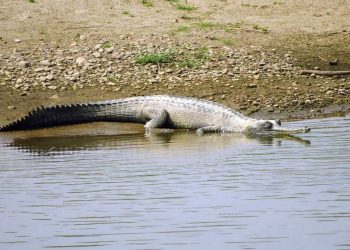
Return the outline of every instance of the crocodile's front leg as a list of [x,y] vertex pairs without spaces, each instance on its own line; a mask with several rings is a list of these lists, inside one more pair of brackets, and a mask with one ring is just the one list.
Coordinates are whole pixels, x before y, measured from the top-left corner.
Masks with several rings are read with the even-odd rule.
[[217,132],[221,132],[221,127],[219,126],[205,126],[207,127],[203,127],[196,130],[196,133],[199,135],[203,135],[204,133]]
[[159,128],[164,126],[166,121],[168,117],[168,112],[164,109],[161,108],[159,109],[145,107],[144,109],[143,107],[141,114],[148,120],[150,120],[145,124],[144,128],[145,126],[146,131],[149,131],[154,128]]

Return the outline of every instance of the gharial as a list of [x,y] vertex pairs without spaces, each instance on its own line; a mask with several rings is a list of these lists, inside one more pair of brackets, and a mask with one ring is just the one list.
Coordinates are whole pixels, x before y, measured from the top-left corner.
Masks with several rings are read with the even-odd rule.
[[55,126],[80,123],[101,121],[142,123],[147,131],[157,128],[186,129],[195,130],[199,134],[210,132],[219,132],[223,133],[227,132],[253,134],[288,134],[307,133],[311,128],[289,129],[281,126],[280,120],[262,120],[250,118],[226,106],[210,101],[194,98],[163,95],[156,95],[154,96],[143,96],[80,104],[64,105],[60,105],[48,107],[41,107],[32,111],[24,117],[14,122],[0,128],[0,131],[10,131],[25,130]]

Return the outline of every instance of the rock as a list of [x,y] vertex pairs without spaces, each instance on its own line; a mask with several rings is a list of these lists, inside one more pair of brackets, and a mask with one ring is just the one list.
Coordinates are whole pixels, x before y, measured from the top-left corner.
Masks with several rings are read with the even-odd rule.
[[110,54],[111,53],[113,52],[114,48],[112,47],[108,48],[105,49],[106,53]]
[[15,43],[20,43],[21,41],[22,40],[17,38],[15,39],[14,40]]
[[51,65],[49,60],[45,59],[47,60],[43,60],[39,63],[42,65],[46,66],[50,66]]
[[46,80],[50,80],[50,81],[54,79],[54,76],[51,74],[50,74],[46,76]]
[[48,86],[48,89],[55,90],[59,87],[56,86]]
[[15,87],[17,89],[21,88],[22,86],[22,84],[15,84],[14,88]]
[[338,65],[339,59],[334,59],[329,61],[329,65],[334,66]]
[[41,67],[40,68],[36,68],[35,67],[34,72],[41,72],[45,70],[45,69]]
[[252,83],[247,86],[250,88],[256,88],[257,86],[257,84]]
[[95,52],[94,51],[93,56],[97,58],[101,58],[101,53],[99,52]]
[[76,64],[78,64],[78,66],[84,66],[82,65],[86,64],[87,60],[83,57],[78,57],[76,60]]
[[9,109],[7,110],[12,110],[16,109],[16,107],[12,105],[11,105],[7,107]]
[[30,66],[30,63],[26,61],[20,61],[18,64],[18,66],[22,68],[26,68]]
[[345,89],[338,89],[338,94],[343,95],[347,95],[348,91]]

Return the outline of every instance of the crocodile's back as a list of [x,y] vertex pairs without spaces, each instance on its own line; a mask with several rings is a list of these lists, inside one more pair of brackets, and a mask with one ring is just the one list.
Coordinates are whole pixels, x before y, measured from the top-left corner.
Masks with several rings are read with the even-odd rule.
[[[226,116],[232,115],[234,111],[222,105],[209,101],[194,98],[162,95],[156,96],[149,96],[137,98],[140,103],[140,105],[146,108],[164,109],[168,114],[168,118],[167,123],[164,125],[169,128],[182,128],[195,129],[207,126],[212,126],[217,124],[218,120],[222,120]],[[132,98],[128,98],[125,100],[132,100]]]

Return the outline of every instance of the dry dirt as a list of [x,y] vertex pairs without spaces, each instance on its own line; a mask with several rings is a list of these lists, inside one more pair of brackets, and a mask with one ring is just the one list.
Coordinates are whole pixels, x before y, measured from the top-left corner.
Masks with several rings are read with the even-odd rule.
[[[0,11],[0,126],[23,115],[38,105],[50,105],[60,103],[69,103],[99,100],[137,95],[160,94],[175,94],[206,98],[226,104],[246,114],[257,116],[279,117],[286,119],[318,117],[323,115],[350,112],[350,76],[334,77],[302,76],[298,73],[298,69],[350,70],[350,4],[348,0],[321,1],[275,0],[247,0],[239,1],[217,0],[181,0],[177,1],[155,0],[103,0],[99,1],[85,0],[35,0],[35,2],[2,0]],[[136,88],[126,85],[119,91],[111,91],[100,84],[93,84],[79,88],[68,87],[57,89],[33,88],[24,94],[22,90],[9,83],[16,80],[14,75],[11,80],[5,77],[7,70],[17,71],[8,67],[9,59],[16,56],[36,53],[47,48],[65,50],[91,48],[108,40],[115,50],[128,48],[129,44],[150,44],[152,48],[164,48],[163,38],[180,47],[193,46],[202,46],[219,52],[228,48],[232,50],[258,51],[267,52],[273,50],[283,61],[286,55],[294,58],[293,67],[296,73],[292,76],[283,74],[279,77],[262,78],[253,78],[245,75],[234,81],[228,76],[219,77],[213,81],[198,78],[196,84],[181,86],[182,79],[172,89],[161,81],[155,86]],[[182,10],[176,7],[180,5],[194,6],[194,10]],[[138,80],[146,82],[151,79],[145,77]],[[188,69],[189,74],[196,74],[195,70]],[[32,84],[31,79],[27,79],[28,84]],[[43,60],[39,54],[37,60]],[[252,82],[254,87],[249,87]]]

